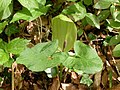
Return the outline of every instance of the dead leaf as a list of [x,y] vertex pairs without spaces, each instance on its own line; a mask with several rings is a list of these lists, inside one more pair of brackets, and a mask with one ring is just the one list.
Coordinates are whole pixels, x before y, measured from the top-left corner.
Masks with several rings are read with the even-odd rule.
[[49,86],[48,90],[59,90],[60,86],[60,82],[58,77],[54,78],[53,77],[53,81],[51,86]]

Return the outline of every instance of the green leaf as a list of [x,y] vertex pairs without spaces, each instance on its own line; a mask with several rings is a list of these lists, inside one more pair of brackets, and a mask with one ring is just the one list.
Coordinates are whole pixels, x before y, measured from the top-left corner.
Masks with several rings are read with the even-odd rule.
[[12,13],[13,11],[13,4],[11,4],[13,3],[9,4],[9,6],[5,8],[2,14],[1,20],[8,18]]
[[97,39],[96,38],[95,34],[91,33],[88,34],[88,39],[91,40]]
[[12,0],[1,0],[0,3],[0,12],[5,10],[5,8],[9,6],[11,4]]
[[102,10],[98,16],[98,19],[101,21],[106,20],[109,15],[110,15],[110,11],[108,10],[103,10],[103,12]]
[[76,58],[74,57],[69,56],[64,62],[61,63],[66,67],[70,69],[73,69],[76,63]]
[[71,1],[74,2],[78,0],[66,0],[69,1]]
[[0,20],[6,19],[7,18],[11,15],[13,8],[12,0],[1,0],[0,3]]
[[5,52],[6,50],[7,43],[5,42],[0,38],[0,49],[3,49]]
[[89,86],[93,83],[92,79],[89,78],[89,75],[85,74],[83,74],[82,79],[81,77],[80,83],[85,84]]
[[109,8],[111,4],[115,2],[120,2],[117,0],[99,0],[94,6],[94,8],[99,9],[105,9]]
[[77,33],[79,37],[83,34],[84,30],[83,29],[79,29],[77,32]]
[[67,7],[67,8],[62,11],[62,13],[67,15],[71,15],[74,19],[76,21],[83,19],[85,17],[86,9],[84,5],[80,2],[78,3],[77,3]]
[[69,51],[74,45],[74,43],[76,40],[77,34],[77,30],[76,26],[73,21],[69,18],[61,14],[57,16],[52,19],[52,39],[54,40],[58,40],[59,44],[59,48],[60,46],[61,50],[65,51]]
[[88,5],[92,4],[92,0],[83,0],[86,5]]
[[118,8],[113,5],[110,7],[111,15],[112,15],[114,20],[118,22],[120,22],[120,11],[118,9],[120,8]]
[[23,9],[15,13],[11,21],[11,23],[21,19],[25,20],[29,20],[30,18],[31,16],[32,18],[32,15],[30,11],[26,8],[23,8]]
[[111,27],[116,29],[120,29],[120,22],[118,22],[112,19],[106,19],[108,23]]
[[29,21],[31,21],[39,17],[40,16],[45,14],[48,10],[50,6],[51,5],[46,5],[48,6],[41,6],[41,8],[39,9],[31,9],[30,11],[26,8],[24,8],[16,13],[15,14],[12,19],[11,22],[11,23],[17,21],[21,19]]
[[67,54],[63,53],[55,53],[58,47],[58,41],[51,41],[53,42],[41,43],[40,43],[36,45],[32,48],[28,49],[30,48],[28,48],[22,52],[18,58],[17,59],[17,63],[22,64],[23,64],[29,69],[33,71],[43,71],[47,69],[47,68],[51,68],[56,66],[60,64],[64,60],[67,58]]
[[18,0],[21,4],[23,6],[30,10],[33,9],[39,9],[39,5],[37,1],[38,0]]
[[38,3],[44,5],[46,4],[46,0],[37,0]]
[[113,56],[118,57],[120,57],[120,44],[118,44],[118,46],[117,44],[113,50]]
[[0,25],[0,33],[2,33],[5,27],[8,23],[7,21],[3,21],[5,22],[1,22]]
[[28,44],[29,40],[17,38],[16,38],[12,40],[7,44],[7,49],[9,53],[16,54],[20,54],[27,46],[26,45]]
[[40,9],[36,9],[30,10],[30,11],[32,15],[32,17],[28,20],[31,21],[37,18],[42,15],[45,15],[49,9],[51,5],[47,5],[45,6],[41,6]]
[[86,16],[86,20],[88,23],[89,24],[98,28],[99,30],[100,28],[100,26],[99,21],[97,17],[91,13],[87,13]]
[[19,32],[19,31],[18,27],[14,24],[9,24],[5,30],[5,34],[8,36],[12,36],[11,35]]
[[116,35],[112,37],[109,42],[109,45],[115,45],[119,43],[120,43],[120,35]]
[[0,65],[2,65],[9,60],[9,54],[7,53],[2,49],[0,49]]
[[11,58],[6,62],[4,63],[4,67],[11,67],[14,61],[15,60]]
[[79,41],[76,41],[74,45],[75,55],[75,57],[68,57],[63,64],[64,65],[69,68],[73,68],[75,70],[79,70],[79,72],[81,72],[89,74],[93,74],[102,70],[103,65],[102,61],[99,56],[98,56],[96,52],[92,47],[88,46],[83,43]]

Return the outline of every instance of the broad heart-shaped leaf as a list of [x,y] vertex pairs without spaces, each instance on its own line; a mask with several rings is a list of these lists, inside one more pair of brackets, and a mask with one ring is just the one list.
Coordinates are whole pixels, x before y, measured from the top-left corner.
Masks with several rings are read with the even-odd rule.
[[118,57],[120,57],[120,44],[118,44],[118,46],[117,44],[113,50],[113,56]]
[[5,27],[8,23],[9,22],[5,21],[1,23],[0,24],[0,33],[2,33]]
[[23,6],[30,10],[33,9],[39,9],[39,2],[38,4],[37,0],[18,0],[21,4]]
[[100,28],[100,26],[99,21],[97,17],[91,13],[87,13],[86,16],[86,20],[88,23],[89,24],[98,28],[99,30]]
[[75,57],[71,57],[67,58],[68,59],[62,64],[69,68],[71,68],[75,70],[78,70],[83,73],[89,74],[93,74],[100,71],[101,70],[102,70],[103,65],[102,61],[99,56],[98,56],[96,52],[92,47],[88,46],[83,43],[79,41],[76,41],[74,45],[75,55]]
[[16,54],[20,54],[27,46],[26,45],[28,44],[29,40],[18,38],[16,38],[12,40],[7,44],[7,50],[9,53]]
[[78,3],[77,3],[67,7],[67,8],[62,11],[63,14],[71,15],[74,19],[76,21],[83,19],[85,17],[86,9],[84,5],[80,2]]
[[16,13],[15,14],[13,17],[11,21],[11,23],[17,21],[21,19],[29,21],[31,21],[39,17],[40,16],[45,14],[48,10],[50,6],[51,5],[46,5],[48,6],[41,6],[41,8],[39,9],[33,9],[29,10],[26,8],[24,8]]
[[116,29],[120,29],[120,22],[118,22],[112,19],[106,19],[106,20],[111,27]]
[[76,42],[77,33],[77,29],[73,21],[69,18],[61,14],[57,16],[52,19],[52,39],[54,40],[58,40],[59,44],[59,46],[61,49],[61,50],[65,51],[69,51],[74,45],[75,40]]
[[36,45],[32,48],[28,48],[21,53],[19,57],[18,57],[16,61],[18,62],[16,63],[23,64],[29,69],[33,71],[43,71],[47,69],[48,68],[54,67],[58,65],[65,60],[68,56],[66,53],[55,53],[58,47],[58,41],[51,41],[53,42],[40,43]]
[[0,65],[2,65],[9,60],[9,54],[7,53],[2,49],[0,49]]
[[111,4],[115,2],[120,2],[117,0],[99,0],[94,6],[94,8],[99,9],[105,9],[109,8]]

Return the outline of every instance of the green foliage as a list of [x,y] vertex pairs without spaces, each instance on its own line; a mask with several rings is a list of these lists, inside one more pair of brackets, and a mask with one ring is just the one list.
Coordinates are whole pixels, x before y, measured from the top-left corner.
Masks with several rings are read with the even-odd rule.
[[[102,63],[101,59],[100,59],[95,51],[95,50],[90,47],[86,45],[81,42],[76,42],[74,47],[75,49],[75,54],[77,54],[73,57],[69,56],[67,53],[61,52],[57,52],[56,54],[56,51],[58,47],[58,42],[56,41],[52,41],[54,42],[50,42],[38,44],[34,46],[34,47],[30,49],[28,48],[20,54],[20,55],[17,59],[17,63],[22,64],[23,64],[29,69],[33,71],[43,71],[47,69],[47,68],[51,68],[56,66],[60,64],[61,63],[65,66],[71,69],[73,68],[73,69],[81,71],[84,73],[91,74],[95,73],[101,70],[102,68]],[[50,53],[47,53],[48,52]]]
[[100,26],[98,18],[94,15],[90,13],[87,13],[86,16],[86,20],[89,24],[98,28],[99,30],[100,28]]
[[89,78],[89,75],[85,74],[83,74],[83,76],[81,80],[80,79],[80,83],[81,83],[85,84],[89,86],[93,83],[92,79]]
[[52,19],[52,39],[54,40],[58,40],[59,44],[59,46],[61,49],[61,50],[65,51],[69,51],[73,46],[77,36],[77,29],[74,23],[71,19],[64,15],[61,14],[57,16]]
[[19,54],[25,49],[27,44],[28,44],[29,40],[22,39],[18,38],[16,38],[12,40],[7,44],[7,51],[10,53],[15,54]]
[[20,54],[20,55],[17,59],[17,63],[23,64],[29,69],[33,71],[42,71],[47,69],[48,68],[54,67],[58,65],[67,58],[67,54],[63,53],[55,53],[56,49],[57,51],[58,45],[58,41],[52,41],[54,42],[40,43],[36,45],[32,48],[30,49],[28,48]]
[[2,65],[9,60],[9,54],[7,53],[2,49],[0,49],[0,65]]
[[112,3],[117,2],[119,1],[117,0],[99,0],[94,6],[94,8],[99,9],[105,9],[109,8]]
[[50,6],[51,5],[49,5],[41,7],[41,9],[33,9],[29,10],[26,8],[24,8],[16,13],[13,17],[14,18],[10,21],[13,22],[17,21],[21,19],[29,21],[31,21],[39,17],[40,16],[45,14],[48,10]]
[[9,24],[5,30],[5,34],[8,36],[12,36],[11,35],[19,32],[19,31],[18,27],[14,24],[10,24],[10,26]]
[[1,22],[0,25],[0,33],[2,33],[5,27],[8,23],[7,21],[3,21],[5,22]]
[[107,19],[108,24],[113,28],[118,29],[120,29],[120,22],[118,22],[112,19]]
[[74,2],[78,0],[66,0],[69,1],[73,1]]
[[113,50],[113,55],[116,57],[120,57],[120,44],[118,44],[118,46],[117,44]]
[[82,35],[84,31],[81,29],[80,28],[77,32],[78,36],[81,36]]
[[[38,0],[26,0],[28,1],[24,0],[18,0],[21,4],[23,6],[30,10],[33,9],[39,9],[39,5],[37,1]],[[43,1],[44,1],[45,0],[43,0]]]
[[[67,68],[74,71],[79,74],[83,74],[83,76],[80,82],[86,84],[90,86],[92,82],[88,74],[94,74],[99,71],[102,70],[103,65],[102,61],[95,50],[90,46],[92,41],[93,46],[97,41],[100,37],[100,42],[103,43],[105,47],[110,46],[115,47],[113,50],[113,56],[116,57],[120,57],[120,34],[118,34],[120,31],[120,0],[16,0],[1,0],[0,3],[0,65],[3,65],[5,67],[11,67],[12,63],[16,60],[18,64],[23,64],[29,69],[36,72],[45,70],[48,68],[52,68],[57,66],[62,65]],[[47,17],[49,24],[47,28],[49,27],[50,33],[52,33],[52,41],[43,43],[43,42],[40,43],[31,48],[27,48],[28,42],[30,41],[22,38],[16,38],[16,33],[22,33],[19,31],[22,31],[20,27],[21,25],[22,27],[21,22],[16,22],[20,20],[35,21],[39,16]],[[40,22],[41,28],[38,24],[38,29],[44,29],[43,27],[47,27],[43,25],[45,21],[44,20]],[[56,70],[52,69],[56,76],[56,72],[61,74],[61,71],[57,71],[58,69],[58,68],[54,69]],[[79,40],[83,40],[90,45],[86,45]],[[67,53],[71,51],[76,55],[71,55]],[[11,54],[16,57],[14,59],[10,57],[10,53]],[[18,6],[13,3],[18,2],[19,5]],[[13,8],[13,7],[18,7],[14,9]],[[13,40],[9,41],[11,38]],[[101,44],[102,48],[104,46]],[[117,32],[117,34],[115,33],[113,32]],[[10,39],[8,40],[6,38]],[[75,40],[78,39],[78,41]],[[112,36],[111,34],[112,31]]]
[[110,8],[111,14],[112,15],[114,20],[118,22],[120,22],[120,11],[118,11],[119,8],[114,5],[113,4]]
[[46,4],[46,0],[37,0],[38,3],[42,5],[45,5]]
[[29,21],[31,21],[37,18],[42,15],[46,14],[48,10],[50,7],[50,5],[47,5],[45,6],[46,1],[44,0],[40,1],[42,0],[31,0],[33,1],[30,0],[26,2],[25,0],[20,0],[18,1],[22,4],[21,5],[25,6],[21,9],[23,10],[20,10],[14,14],[13,19],[12,17],[11,23],[17,21],[21,19]]
[[7,18],[11,15],[13,7],[12,9],[12,0],[1,0],[0,3],[0,20],[6,19]]
[[94,2],[92,0],[83,0],[86,5],[90,5]]
[[14,59],[10,58],[9,59],[7,62],[5,62],[3,66],[5,67],[9,67],[9,69],[12,65],[14,61]]
[[101,70],[103,65],[102,61],[98,55],[97,54],[95,50],[91,47],[86,45],[79,41],[76,41],[74,45],[75,53],[75,57],[70,57],[65,61],[63,65],[65,65],[67,67],[72,69],[73,67],[73,69],[81,71],[83,73],[92,74],[97,72]]
[[62,11],[62,13],[67,15],[71,15],[74,19],[76,21],[83,19],[85,17],[86,9],[84,5],[83,6],[82,2],[78,2],[80,3],[77,3],[67,7],[67,8]]
[[106,20],[109,15],[110,15],[110,11],[108,10],[103,10],[103,12],[102,10],[98,16],[98,19],[101,21]]
[[118,45],[116,44],[120,43],[120,35],[116,35],[112,37],[109,42],[109,45]]
[[0,49],[2,49],[6,51],[6,47],[7,43],[5,42],[0,38]]

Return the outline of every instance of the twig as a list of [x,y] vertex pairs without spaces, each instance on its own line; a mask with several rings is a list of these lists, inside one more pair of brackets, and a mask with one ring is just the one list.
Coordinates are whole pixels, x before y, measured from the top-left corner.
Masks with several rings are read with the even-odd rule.
[[[37,25],[38,26],[38,35],[39,35],[39,39],[41,43],[41,39],[42,39],[42,20],[41,20],[41,17],[39,17],[39,22],[36,20],[38,25]],[[40,22],[40,23],[39,23]],[[41,29],[40,29],[41,28]]]

